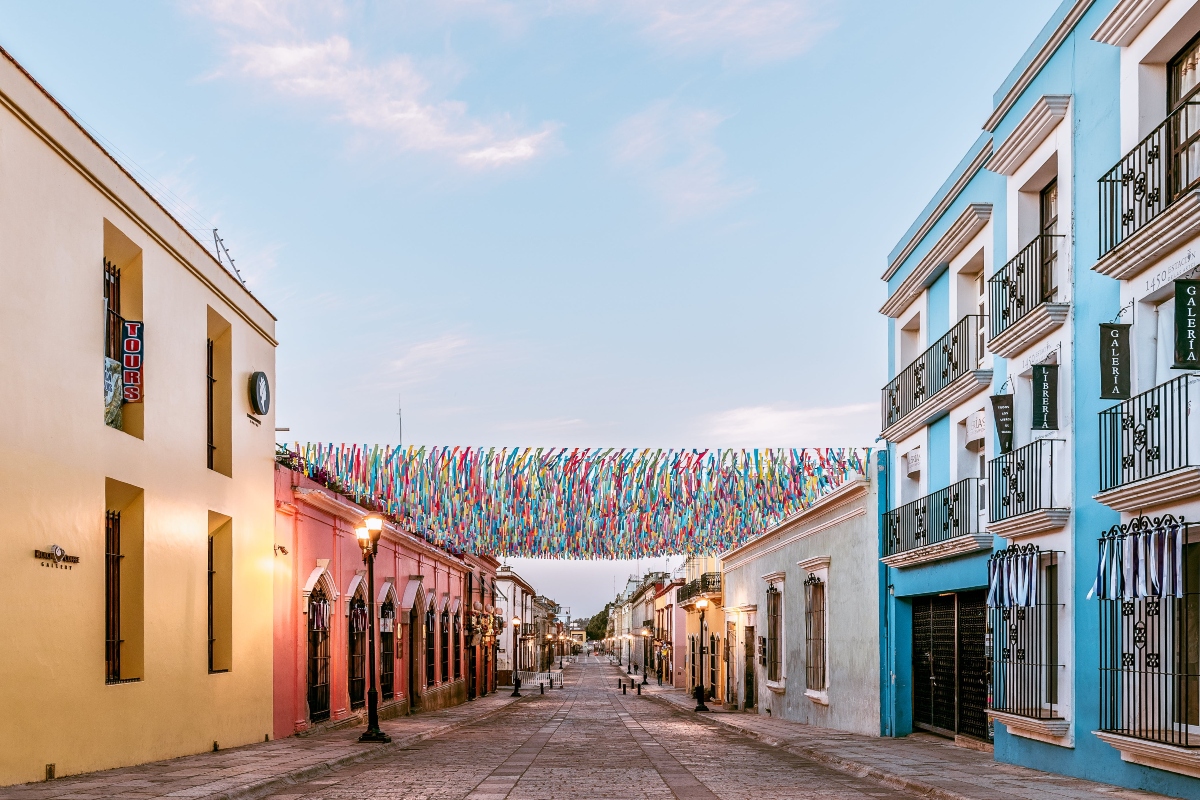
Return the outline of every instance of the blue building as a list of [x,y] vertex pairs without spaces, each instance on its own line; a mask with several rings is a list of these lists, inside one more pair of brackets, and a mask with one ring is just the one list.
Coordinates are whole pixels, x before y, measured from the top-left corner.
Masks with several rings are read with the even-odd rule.
[[1190,349],[1200,327],[1200,241],[1200,0],[1065,0],[999,88],[981,134],[887,259],[889,382],[883,389],[882,428],[890,466],[881,525],[884,652],[883,733],[899,737],[919,729],[994,748],[996,760],[1178,796],[1200,798],[1200,526],[1186,522],[1200,519],[1200,419],[1189,420],[1193,404],[1200,410],[1200,357]]

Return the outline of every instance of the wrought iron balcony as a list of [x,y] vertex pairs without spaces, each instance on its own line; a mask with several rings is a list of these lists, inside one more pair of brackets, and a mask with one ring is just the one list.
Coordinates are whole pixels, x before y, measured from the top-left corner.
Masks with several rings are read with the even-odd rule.
[[700,594],[700,582],[698,579],[690,582],[679,588],[677,595],[677,602],[684,603],[689,601]]
[[1054,299],[1057,289],[1054,272],[1055,261],[1058,254],[1059,240],[1065,237],[1055,235],[1038,235],[989,280],[990,310],[990,338],[995,339],[1039,306]]
[[1041,439],[989,461],[990,507],[990,521],[996,523],[1041,510],[1064,510],[1056,503],[1054,481],[1055,456],[1061,456],[1066,441],[1055,439]]
[[[1123,487],[1156,478],[1163,478],[1152,483],[1163,485],[1149,487],[1160,502],[1197,493],[1200,488],[1194,485],[1200,478],[1187,476],[1200,467],[1200,447],[1195,440],[1200,434],[1200,425],[1191,426],[1189,417],[1193,395],[1200,400],[1200,376],[1185,374],[1101,412],[1099,416],[1100,458],[1100,486],[1102,494],[1111,491],[1116,498],[1129,493],[1120,491]],[[1137,507],[1147,507],[1154,504],[1139,496],[1130,500],[1140,502]],[[1127,510],[1101,496],[1101,501],[1119,510]]]
[[974,314],[964,317],[917,358],[901,370],[883,389],[882,423],[885,431],[915,412],[962,376],[978,368],[981,356],[979,345],[979,327],[983,320]]
[[1187,103],[1169,116],[1106,174],[1099,179],[1100,197],[1100,256],[1106,254],[1153,221],[1186,193],[1200,185],[1200,103]]
[[703,574],[700,579],[700,594],[718,594],[722,592],[721,577],[721,572],[709,572]]
[[928,546],[979,533],[978,480],[973,478],[968,478],[882,514],[883,547],[885,558]]

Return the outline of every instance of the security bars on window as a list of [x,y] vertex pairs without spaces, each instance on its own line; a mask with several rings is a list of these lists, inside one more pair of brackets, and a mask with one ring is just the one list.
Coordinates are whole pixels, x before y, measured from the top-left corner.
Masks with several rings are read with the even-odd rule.
[[1013,545],[994,554],[989,560],[988,624],[986,644],[990,687],[988,708],[1005,713],[1040,719],[1059,719],[1058,689],[1062,665],[1059,658],[1058,621],[1057,552],[1042,550],[1034,545]]
[[827,686],[826,657],[826,608],[825,583],[814,574],[810,573],[804,583],[806,607],[806,688],[815,691],[824,691]]

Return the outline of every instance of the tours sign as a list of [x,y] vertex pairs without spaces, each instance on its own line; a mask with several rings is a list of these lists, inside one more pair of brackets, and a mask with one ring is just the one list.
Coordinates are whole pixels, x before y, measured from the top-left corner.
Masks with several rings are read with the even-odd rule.
[[1200,353],[1198,349],[1197,334],[1200,329],[1200,280],[1175,280],[1175,347],[1173,369],[1200,369]]
[[1033,402],[1033,408],[1032,429],[1037,430],[1058,430],[1058,364],[1041,364],[1032,366]]
[[1101,388],[1100,399],[1127,399],[1131,397],[1129,332],[1130,324],[1100,324]]
[[141,403],[143,399],[143,374],[144,356],[143,323],[139,321],[124,321],[122,328],[122,372],[123,400],[127,403]]

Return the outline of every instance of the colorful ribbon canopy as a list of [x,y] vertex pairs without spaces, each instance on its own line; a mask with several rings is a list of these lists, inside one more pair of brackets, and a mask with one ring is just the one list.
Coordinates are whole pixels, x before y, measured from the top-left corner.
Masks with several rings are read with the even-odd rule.
[[718,450],[415,447],[401,448],[299,443],[280,452],[279,461],[387,516],[450,551],[547,558],[632,558],[679,554],[709,554],[729,550],[805,507],[848,480],[864,475],[871,451],[866,448]]

